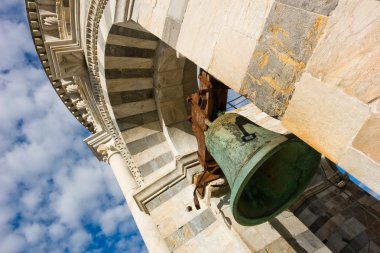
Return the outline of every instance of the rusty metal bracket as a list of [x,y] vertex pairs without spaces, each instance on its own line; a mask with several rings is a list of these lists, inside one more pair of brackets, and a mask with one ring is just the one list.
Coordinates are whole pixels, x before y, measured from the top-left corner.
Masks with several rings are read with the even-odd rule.
[[203,198],[206,185],[211,182],[224,176],[219,167],[208,151],[205,145],[205,137],[204,133],[208,128],[208,124],[217,118],[218,114],[226,110],[228,87],[214,78],[202,69],[198,78],[200,82],[199,89],[185,100],[191,103],[192,107],[191,114],[188,118],[192,125],[192,130],[197,140],[198,146],[198,150],[197,152],[200,163],[204,168],[204,172],[201,173],[194,176],[194,182],[196,186],[194,190],[194,202],[197,209],[200,209],[197,192],[201,198]]

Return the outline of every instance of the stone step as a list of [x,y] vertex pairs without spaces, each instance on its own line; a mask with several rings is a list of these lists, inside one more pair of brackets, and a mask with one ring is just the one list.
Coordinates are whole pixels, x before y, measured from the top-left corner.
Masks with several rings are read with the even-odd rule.
[[117,26],[128,28],[135,30],[141,31],[144,32],[149,33],[148,31],[144,29],[141,25],[135,22],[131,21],[130,22],[118,23]]
[[[133,158],[135,162],[138,167],[142,166],[145,164],[152,162],[152,160],[156,160],[161,158],[158,157],[167,158],[162,160],[170,162],[171,161],[173,156],[168,154],[171,153],[171,149],[166,141],[163,142],[158,144],[154,146],[148,148],[136,154],[132,155]],[[157,169],[159,169],[160,165]]]
[[142,114],[148,112],[155,111],[157,110],[156,105],[156,103],[154,99],[148,99],[142,101],[127,103],[122,104],[113,106],[113,111],[116,119],[119,119],[131,116]]
[[148,58],[154,58],[155,53],[155,49],[147,49],[143,48],[133,47],[118,45],[107,44],[106,47],[105,53],[106,57],[108,56],[125,57],[129,57]]
[[127,78],[111,79],[107,80],[107,84],[108,92],[116,92],[129,91],[145,89],[153,88],[153,78],[149,77],[151,78]]
[[153,88],[149,88],[151,89],[146,89],[130,91],[116,92],[109,93],[109,98],[112,106],[117,105],[128,103],[141,101],[154,98],[154,93]]
[[105,69],[152,69],[153,67],[153,60],[152,58],[148,58],[128,57],[122,57],[109,56],[105,57]]
[[121,131],[121,134],[126,144],[128,144],[137,140],[144,137],[149,136],[153,134],[160,133],[162,130],[161,124],[159,121],[155,121],[146,124],[123,131]]
[[133,142],[129,142],[127,146],[132,156],[145,150],[158,145],[166,141],[164,134],[161,132],[157,132],[159,133],[152,134],[134,141]]
[[166,152],[158,157],[154,159],[153,159],[146,163],[139,166],[139,170],[141,174],[142,177],[146,179],[149,175],[150,178],[157,178],[157,174],[161,174],[160,171],[163,170],[170,169],[175,167],[175,163],[172,152]]
[[124,36],[120,35],[113,34],[109,34],[108,38],[107,39],[107,44],[125,46],[139,48],[152,49],[156,49],[158,43],[154,40],[149,40]]
[[120,131],[124,131],[130,129],[146,124],[158,121],[159,119],[158,114],[156,109],[155,111],[151,111],[131,116],[127,116],[122,118],[117,119],[117,121]]
[[142,78],[146,77],[148,78],[152,78],[153,74],[153,69],[106,69],[105,71],[105,75],[107,79],[112,79],[131,78]]
[[110,34],[112,34],[130,37],[148,40],[151,40],[156,41],[157,39],[157,37],[150,33],[139,30],[132,29],[127,27],[117,26],[119,25],[113,25],[110,31]]

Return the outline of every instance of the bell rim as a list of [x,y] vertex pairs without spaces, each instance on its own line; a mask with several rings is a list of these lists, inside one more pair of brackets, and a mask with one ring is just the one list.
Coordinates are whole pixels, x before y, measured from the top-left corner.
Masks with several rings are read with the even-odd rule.
[[[233,216],[239,224],[248,226],[261,224],[273,218],[282,212],[291,205],[296,198],[299,197],[300,192],[303,192],[306,188],[309,182],[306,182],[299,188],[294,196],[288,199],[283,205],[278,208],[278,210],[269,215],[258,218],[247,218],[242,215],[237,209],[237,203],[241,196],[243,190],[248,182],[251,178],[254,173],[270,158],[286,145],[293,142],[297,142],[305,144],[300,139],[296,137],[290,138],[285,137],[285,141],[283,138],[277,138],[273,140],[268,144],[266,149],[264,148],[257,152],[255,159],[250,159],[241,169],[242,174],[239,173],[239,176],[235,179],[234,184],[231,190],[231,199],[230,204],[232,211]],[[249,170],[249,167],[254,169]],[[310,177],[309,181],[312,179]]]

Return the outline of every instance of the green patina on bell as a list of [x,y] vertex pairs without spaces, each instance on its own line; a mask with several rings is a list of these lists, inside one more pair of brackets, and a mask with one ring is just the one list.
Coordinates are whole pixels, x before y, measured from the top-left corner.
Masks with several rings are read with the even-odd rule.
[[205,133],[207,149],[219,165],[227,179],[231,189],[231,199],[230,204],[233,215],[237,222],[243,225],[254,225],[262,223],[274,217],[287,208],[305,189],[319,166],[321,155],[301,140],[293,136],[289,137],[262,128],[241,115],[233,113],[227,113],[216,119]]

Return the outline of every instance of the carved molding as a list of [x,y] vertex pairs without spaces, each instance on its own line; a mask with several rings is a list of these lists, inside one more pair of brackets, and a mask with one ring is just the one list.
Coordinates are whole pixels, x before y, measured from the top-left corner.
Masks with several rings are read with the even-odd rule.
[[[71,24],[72,30],[70,39],[65,39],[50,41],[46,41],[43,26],[39,9],[40,2],[36,0],[25,0],[26,4],[27,14],[33,39],[40,59],[45,71],[55,90],[61,99],[74,116],[90,131],[96,135],[104,133],[98,120],[100,119],[114,140],[115,146],[122,154],[138,184],[141,185],[143,182],[141,175],[130,154],[126,148],[126,145],[113,124],[105,102],[100,84],[96,49],[99,23],[108,0],[91,0],[86,27],[86,41],[87,63],[88,71],[86,68],[84,54],[81,48],[79,27],[75,23]],[[90,98],[85,98],[84,94],[78,94],[72,86],[68,87],[69,91],[67,93],[66,86],[62,84],[67,78],[75,79],[82,74],[89,75],[91,88],[88,92],[92,93]],[[76,17],[71,20],[79,20],[79,15],[78,0],[70,0],[71,14]],[[55,3],[61,2],[52,0],[48,7],[53,11]],[[63,18],[56,12],[58,19],[58,28]],[[46,25],[55,23],[54,18],[49,18]],[[94,112],[99,113],[99,118],[95,117]],[[96,150],[93,150],[95,156],[99,155]],[[50,16],[54,16],[54,12],[51,10]],[[90,99],[94,105],[90,105],[88,99]],[[85,105],[86,110],[82,109]]]
[[109,163],[109,159],[112,155],[116,153],[120,153],[120,151],[116,148],[114,140],[113,139],[107,142],[108,143],[101,144],[98,146],[97,151],[103,158],[103,162],[104,161],[108,163]]
[[86,102],[83,100],[81,100],[77,102],[76,105],[77,109],[80,110],[86,110]]
[[95,156],[101,161],[105,161],[109,158],[110,152],[114,151],[115,152],[119,152],[114,144],[114,142],[111,135],[104,131],[100,131],[90,136],[83,141],[88,145],[88,146]]
[[[71,31],[65,31],[66,25],[65,8],[69,7],[71,16],[70,20],[79,20],[79,15],[78,0],[70,0],[66,1],[60,0],[41,1],[33,0],[25,0],[27,15],[32,36],[36,49],[42,65],[54,89],[66,106],[80,123],[93,133],[101,130],[100,123],[96,121],[98,118],[93,115],[96,111],[96,106],[89,106],[88,95],[84,95],[90,92],[85,88],[81,93],[77,90],[74,91],[72,86],[66,89],[68,84],[66,79],[79,79],[75,76],[86,76],[87,74],[83,51],[80,47],[80,35],[79,28],[75,23],[70,25]],[[58,34],[55,39],[51,40],[51,33],[47,34],[49,30],[54,31]],[[78,103],[83,100],[85,103],[85,108],[83,108],[83,103]],[[75,85],[76,81],[71,81],[71,84]]]
[[61,79],[62,78],[67,78],[75,76],[80,76],[86,74],[85,62],[83,50],[79,49],[75,49],[73,50],[57,51],[55,56],[56,56],[57,65],[56,72],[56,76]]
[[50,29],[48,30],[57,29],[58,31],[58,17],[55,15],[47,15],[45,16],[41,16],[41,17],[43,20],[44,29]]
[[56,0],[56,4],[57,20],[57,25],[60,38],[61,39],[68,39],[71,33],[69,35],[69,31],[67,30],[66,21],[66,14],[64,8],[64,3],[63,5],[64,0]]
[[194,173],[200,171],[198,170],[191,172],[190,171],[198,166],[201,171],[203,168],[199,166],[199,162],[198,157],[196,152],[195,152],[176,158],[176,168],[167,174],[163,176],[151,184],[141,188],[139,191],[134,194],[134,198],[140,209],[149,215],[149,211],[146,204],[174,185],[186,178],[192,183],[192,178]]
[[86,30],[86,44],[87,60],[90,78],[93,89],[93,93],[99,110],[103,121],[106,125],[107,131],[111,134],[117,148],[121,153],[137,183],[140,187],[143,183],[143,180],[139,170],[133,160],[131,155],[127,149],[126,144],[114,124],[106,105],[100,82],[98,61],[97,54],[97,40],[100,20],[103,14],[108,1],[109,0],[91,0],[87,19]]

